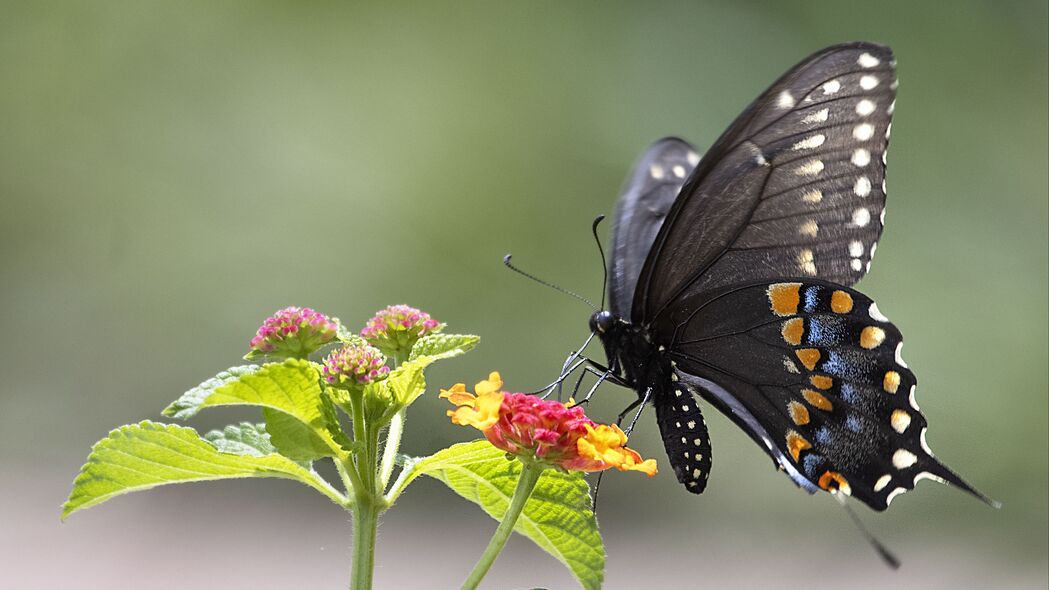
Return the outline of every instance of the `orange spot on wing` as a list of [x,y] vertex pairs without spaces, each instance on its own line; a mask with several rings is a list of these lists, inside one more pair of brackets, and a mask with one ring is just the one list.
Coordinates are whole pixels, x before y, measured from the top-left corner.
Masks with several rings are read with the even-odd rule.
[[834,312],[840,314],[845,314],[850,312],[853,307],[853,301],[852,297],[847,291],[837,290],[832,293],[831,302],[831,307]]
[[860,346],[866,349],[873,349],[880,345],[885,339],[886,335],[883,329],[876,326],[868,326],[863,329],[860,336]]
[[802,394],[806,401],[815,408],[828,412],[833,410],[833,405],[830,400],[820,393],[809,389],[803,389]]
[[809,412],[806,407],[798,402],[791,400],[788,405],[788,411],[793,421],[796,425],[806,425],[810,420]]
[[820,389],[830,389],[833,385],[833,380],[831,377],[823,375],[812,375],[809,379],[811,384],[816,387]]
[[786,434],[786,439],[788,450],[795,462],[799,460],[801,452],[812,448],[812,446],[806,439],[796,432],[791,430]]
[[800,283],[777,283],[769,286],[767,293],[770,303],[771,309],[776,315],[783,316],[792,315],[796,313],[800,302]]
[[818,479],[818,484],[820,488],[830,492],[840,491],[847,495],[851,493],[851,488],[848,482],[843,475],[837,472],[827,471]]
[[884,376],[883,381],[883,388],[886,392],[894,394],[896,393],[899,387],[901,380],[900,374],[895,371],[887,371]]
[[793,318],[784,322],[781,331],[783,339],[789,344],[796,345],[800,344],[804,331],[804,322],[802,318]]
[[820,359],[820,350],[813,348],[807,348],[805,349],[799,349],[795,351],[795,354],[805,367],[810,371],[814,369],[816,364]]

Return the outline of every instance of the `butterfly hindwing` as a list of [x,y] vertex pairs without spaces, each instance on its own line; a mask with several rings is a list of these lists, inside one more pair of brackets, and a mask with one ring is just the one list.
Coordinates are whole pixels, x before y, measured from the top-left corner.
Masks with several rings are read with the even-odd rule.
[[680,139],[669,137],[657,141],[644,152],[636,163],[619,199],[613,224],[613,239],[609,272],[610,308],[613,313],[623,317],[629,316],[637,280],[646,257],[664,219],[686,179],[700,160],[700,154],[688,143]]
[[664,383],[655,393],[653,403],[655,407],[658,426],[668,458],[678,480],[690,492],[700,495],[705,489],[711,466],[711,447],[706,424],[694,393],[686,383],[677,379],[675,374],[675,379]]
[[631,315],[634,323],[648,324],[689,294],[747,282],[792,276],[809,277],[851,286],[865,274],[881,232],[885,198],[884,186],[885,158],[896,90],[894,59],[889,48],[867,42],[834,46],[811,56],[783,76],[761,95],[714,144],[685,184],[657,236],[639,278]]
[[732,287],[714,295],[692,297],[679,307],[677,316],[653,327],[653,334],[674,344],[667,347],[678,371],[693,375],[717,386],[703,388],[705,396],[764,445],[775,460],[806,488],[845,492],[878,510],[884,510],[897,494],[911,489],[922,477],[947,481],[982,497],[934,457],[925,442],[926,422],[913,397],[917,380],[901,358],[902,337],[898,329],[882,315],[872,300],[857,291],[827,282],[806,280]]

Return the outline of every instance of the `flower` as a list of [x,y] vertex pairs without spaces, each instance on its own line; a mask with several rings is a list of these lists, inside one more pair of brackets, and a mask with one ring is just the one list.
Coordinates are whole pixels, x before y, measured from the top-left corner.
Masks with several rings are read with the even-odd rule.
[[487,379],[476,384],[474,393],[470,393],[462,382],[440,392],[440,397],[445,398],[458,407],[447,412],[454,424],[473,426],[482,431],[488,441],[498,448],[514,455],[532,458],[570,470],[592,472],[613,468],[623,471],[634,470],[653,476],[657,472],[655,459],[643,460],[637,452],[625,446],[628,438],[618,426],[597,424],[585,416],[582,408],[551,400],[545,400],[533,395],[503,392],[501,375],[493,371]]
[[395,305],[387,307],[379,312],[367,322],[366,326],[361,330],[360,335],[370,344],[378,348],[385,354],[393,356],[401,352],[410,351],[412,347],[419,339],[428,334],[439,331],[444,326],[431,318],[429,314],[407,305]]
[[347,345],[334,351],[324,360],[322,372],[326,383],[337,386],[362,386],[382,378],[388,374],[390,370],[385,364],[386,359],[378,349],[367,345]]
[[250,342],[251,351],[246,357],[267,356],[304,358],[335,338],[338,327],[338,320],[327,316],[310,308],[288,307],[277,312],[272,316],[266,319]]

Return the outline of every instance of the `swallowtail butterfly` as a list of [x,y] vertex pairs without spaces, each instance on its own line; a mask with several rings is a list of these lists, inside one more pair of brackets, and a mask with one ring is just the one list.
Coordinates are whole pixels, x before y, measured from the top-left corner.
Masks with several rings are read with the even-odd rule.
[[916,377],[901,358],[902,335],[869,297],[851,288],[868,271],[884,223],[886,154],[897,86],[894,59],[889,47],[860,42],[831,46],[801,61],[750,104],[703,156],[681,139],[669,138],[657,142],[641,156],[617,205],[608,281],[609,309],[592,314],[589,327],[600,338],[608,358],[607,379],[636,390],[640,403],[652,403],[667,454],[678,480],[692,493],[702,493],[711,469],[711,446],[697,397],[716,407],[750,435],[798,485],[813,494],[820,490],[853,496],[878,511],[924,478],[951,483],[982,499],[990,501],[935,458],[926,443],[927,422],[914,399]]

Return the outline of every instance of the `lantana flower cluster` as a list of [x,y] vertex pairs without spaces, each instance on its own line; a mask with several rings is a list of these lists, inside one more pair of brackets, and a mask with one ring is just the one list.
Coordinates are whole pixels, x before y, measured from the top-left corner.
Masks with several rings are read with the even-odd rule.
[[443,325],[439,322],[431,318],[429,314],[407,305],[392,305],[382,310],[369,320],[360,334],[367,342],[387,355],[393,356],[403,351],[409,351],[417,340],[428,334],[440,331]]
[[250,354],[290,357],[304,357],[330,342],[335,338],[338,328],[338,321],[312,309],[292,306],[283,309],[266,319],[250,342]]
[[333,352],[324,360],[323,369],[323,377],[327,383],[337,386],[349,385],[354,386],[362,386],[385,377],[390,372],[390,368],[386,365],[386,359],[378,349],[367,345],[348,345]]
[[614,468],[624,471],[640,471],[652,477],[657,473],[656,463],[654,459],[643,460],[637,452],[625,446],[628,436],[616,425],[605,425],[596,423],[587,417],[580,406],[569,406],[557,401],[545,400],[533,395],[503,392],[501,375],[493,371],[487,379],[476,384],[474,393],[468,392],[464,384],[460,383],[447,390],[442,390],[440,396],[456,405],[457,409],[447,411],[453,423],[472,426],[480,430],[491,444],[511,454],[557,466],[567,470],[593,472]]

